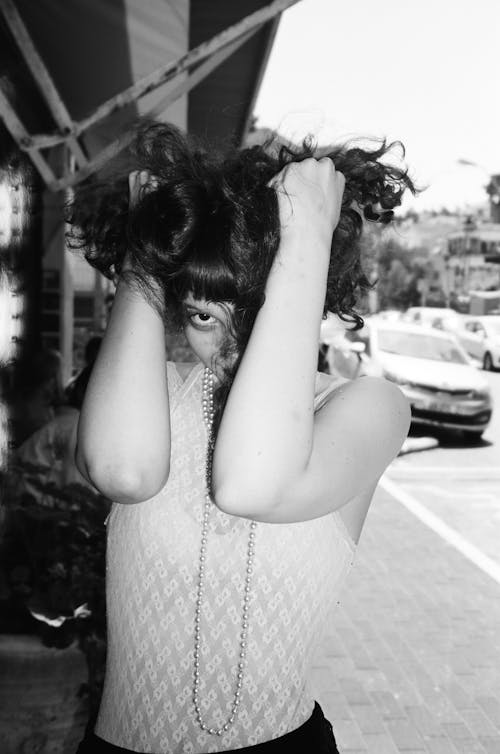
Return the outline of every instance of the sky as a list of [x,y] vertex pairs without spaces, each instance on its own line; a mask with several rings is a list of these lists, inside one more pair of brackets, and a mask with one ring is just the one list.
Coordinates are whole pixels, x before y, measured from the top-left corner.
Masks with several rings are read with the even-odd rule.
[[[401,140],[406,147],[406,160],[412,176],[425,189],[416,200],[408,199],[402,208],[465,210],[486,202],[485,187],[490,173],[500,173],[500,0],[301,0],[283,14],[255,106],[258,126],[274,128],[298,140],[310,132],[323,144],[370,136]],[[460,165],[457,160],[467,160],[474,165]]]

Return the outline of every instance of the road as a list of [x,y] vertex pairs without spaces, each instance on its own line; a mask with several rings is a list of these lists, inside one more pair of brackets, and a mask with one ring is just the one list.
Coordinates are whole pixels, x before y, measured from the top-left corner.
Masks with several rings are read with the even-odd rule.
[[393,463],[379,484],[356,554],[355,565],[320,646],[310,677],[311,686],[333,727],[341,754],[500,754],[500,374],[488,374],[497,409],[481,445],[474,447],[450,440],[433,449],[400,456]]
[[475,446],[453,438],[441,439],[439,447],[417,453],[405,455],[395,460],[387,474],[390,490],[407,502],[415,501],[414,511],[421,511],[425,520],[425,512],[432,514],[429,520],[435,516],[479,552],[498,564],[498,573],[500,578],[500,373],[485,373],[490,384],[494,402],[494,410],[492,420],[479,445]]

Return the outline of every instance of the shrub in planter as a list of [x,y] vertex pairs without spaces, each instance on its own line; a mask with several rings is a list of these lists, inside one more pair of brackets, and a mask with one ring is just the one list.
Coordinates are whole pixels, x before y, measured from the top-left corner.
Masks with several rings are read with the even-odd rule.
[[105,650],[105,522],[111,502],[89,487],[73,484],[60,488],[45,482],[49,475],[47,468],[14,461],[2,477],[3,519],[0,532],[1,562],[0,599],[2,603],[1,633],[38,633],[47,646],[64,648],[76,642],[86,657],[88,673],[87,685],[80,692],[88,695],[90,712],[94,711],[99,702],[104,672]]

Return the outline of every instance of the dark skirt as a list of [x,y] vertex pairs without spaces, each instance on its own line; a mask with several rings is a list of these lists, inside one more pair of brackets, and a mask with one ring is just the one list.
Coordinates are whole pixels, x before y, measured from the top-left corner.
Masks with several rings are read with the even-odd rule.
[[[336,744],[331,724],[324,716],[320,706],[316,703],[311,717],[299,728],[282,736],[267,742],[234,750],[226,750],[225,754],[292,754],[292,752],[310,752],[316,754],[339,754]],[[82,741],[76,754],[137,754],[131,750],[116,746],[107,742],[93,733],[88,733]],[[155,754],[169,754],[166,752],[158,752]]]

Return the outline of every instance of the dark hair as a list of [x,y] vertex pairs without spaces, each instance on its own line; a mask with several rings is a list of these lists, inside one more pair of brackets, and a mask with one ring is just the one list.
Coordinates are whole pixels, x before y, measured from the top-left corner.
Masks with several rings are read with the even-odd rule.
[[67,403],[74,408],[81,410],[85,394],[92,371],[93,363],[91,363],[86,365],[67,387],[65,392]]
[[102,341],[102,336],[92,336],[87,342],[85,346],[84,353],[85,365],[93,365],[97,357]]
[[[360,264],[360,239],[364,219],[389,223],[406,187],[414,192],[414,186],[405,169],[384,163],[382,158],[397,145],[379,141],[370,149],[347,145],[316,149],[310,139],[299,147],[283,146],[273,150],[270,144],[238,149],[231,147],[222,154],[204,146],[167,124],[149,122],[139,126],[127,160],[103,181],[92,180],[79,188],[69,209],[70,246],[84,250],[87,261],[109,278],[120,272],[126,251],[130,255],[134,280],[151,302],[161,307],[150,283],[152,278],[164,292],[166,323],[180,328],[183,323],[183,301],[189,291],[197,298],[234,303],[233,328],[240,355],[248,341],[255,317],[264,300],[265,284],[279,244],[280,228],[277,196],[269,182],[285,165],[311,157],[329,156],[346,179],[341,215],[333,237],[325,309],[361,328],[363,320],[354,310],[358,295],[371,286]],[[129,207],[128,173],[133,170],[146,170],[157,179],[155,187],[142,190],[135,206]]]

